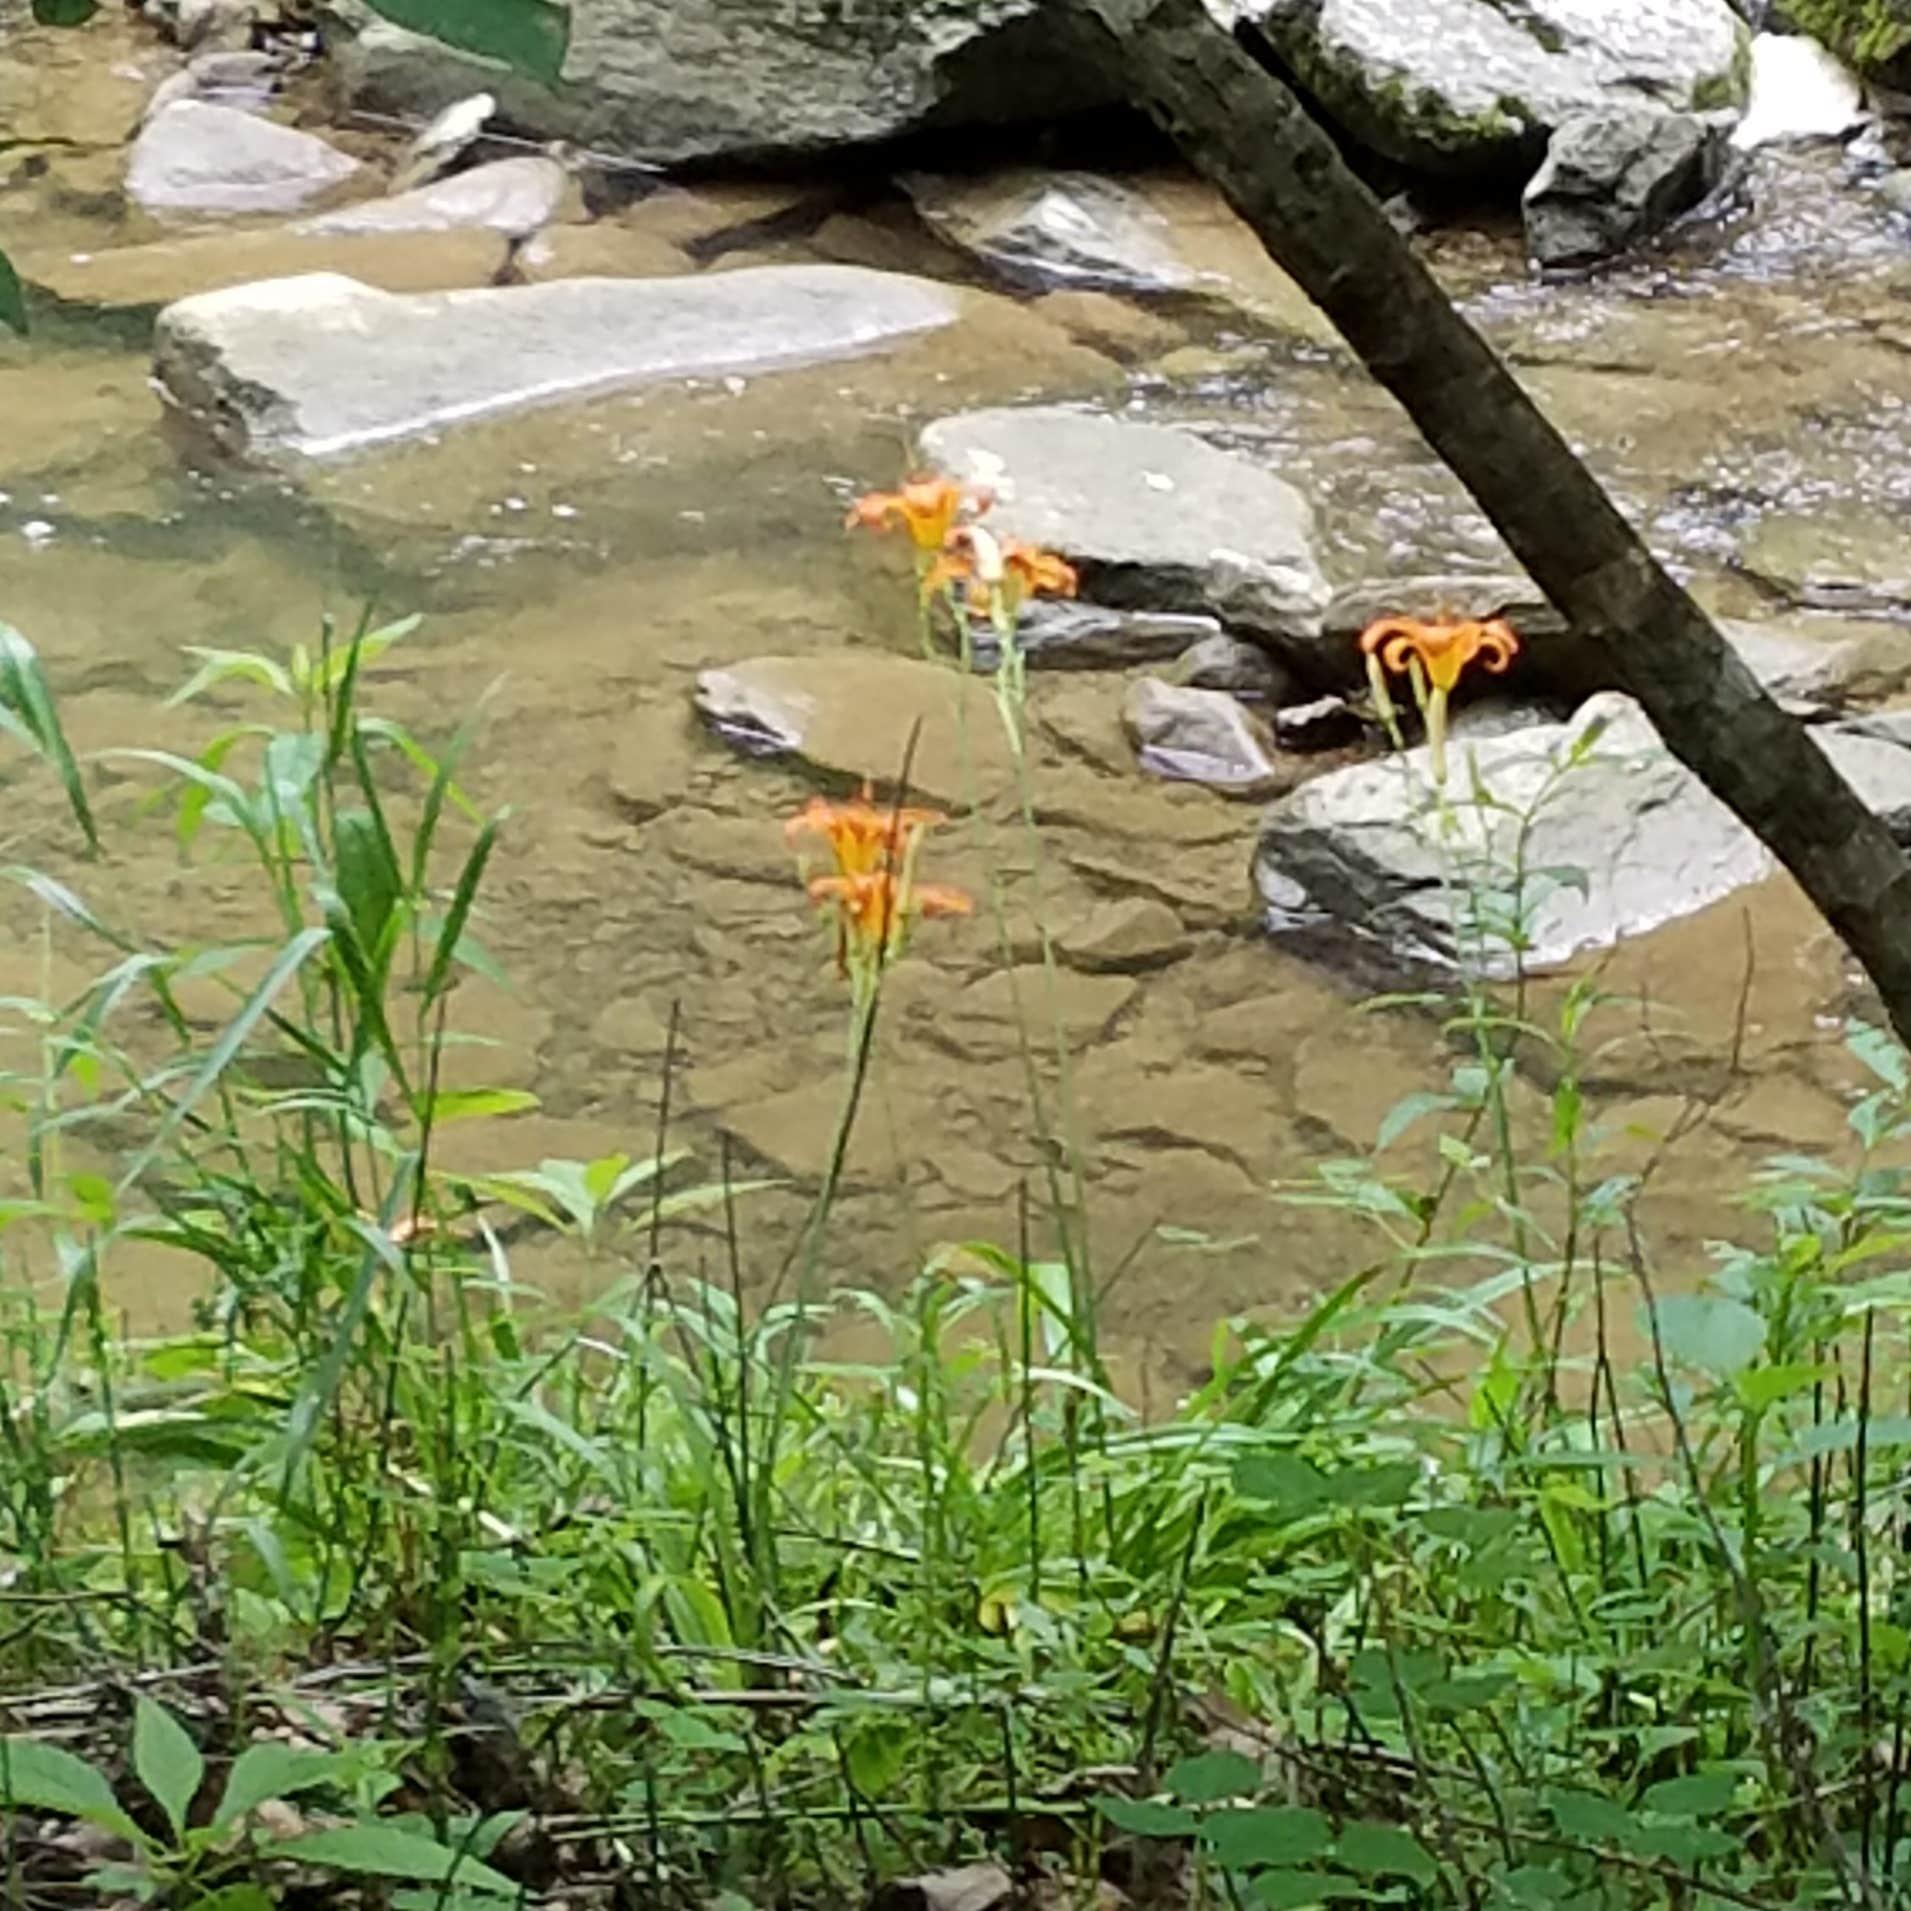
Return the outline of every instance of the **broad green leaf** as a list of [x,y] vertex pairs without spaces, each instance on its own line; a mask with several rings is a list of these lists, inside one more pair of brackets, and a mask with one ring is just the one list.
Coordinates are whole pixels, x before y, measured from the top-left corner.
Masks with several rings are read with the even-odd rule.
[[35,21],[41,24],[68,27],[80,25],[90,20],[98,9],[98,0],[33,0],[32,11]]
[[373,10],[399,26],[504,65],[536,81],[555,85],[561,78],[569,41],[570,23],[568,10],[544,0],[370,0]]
[[1662,1781],[1649,1788],[1641,1802],[1648,1810],[1673,1816],[1694,1817],[1714,1817],[1730,1809],[1737,1789],[1736,1777],[1728,1772],[1706,1772]]
[[893,1719],[867,1720],[846,1735],[844,1750],[845,1762],[851,1783],[863,1797],[878,1801],[886,1796],[904,1771],[912,1736],[903,1721]]
[[105,1776],[89,1763],[66,1750],[22,1737],[0,1738],[0,1810],[24,1807],[72,1816],[101,1827],[144,1848],[148,1842],[118,1802]]
[[1736,1388],[1740,1398],[1747,1407],[1758,1410],[1782,1400],[1808,1391],[1820,1382],[1831,1377],[1834,1370],[1823,1364],[1791,1363],[1742,1371],[1736,1377]]
[[1238,1752],[1225,1750],[1199,1754],[1180,1760],[1166,1773],[1165,1788],[1175,1799],[1192,1804],[1207,1804],[1253,1793],[1262,1783],[1262,1771],[1255,1761]]
[[1246,1870],[1266,1866],[1303,1864],[1327,1851],[1333,1836],[1323,1815],[1309,1808],[1292,1806],[1262,1806],[1219,1811],[1209,1816],[1202,1827],[1202,1839],[1218,1863],[1231,1870]]
[[425,1836],[370,1819],[353,1825],[307,1833],[261,1847],[267,1856],[349,1873],[439,1884],[448,1880],[465,1889],[500,1894],[515,1901],[519,1889],[514,1882],[474,1858],[465,1856]]
[[1270,1911],[1300,1911],[1339,1900],[1364,1899],[1368,1897],[1367,1888],[1353,1880],[1327,1873],[1308,1871],[1281,1870],[1261,1872],[1249,1886],[1249,1901]]
[[263,1887],[253,1883],[246,1882],[229,1885],[185,1901],[184,1911],[276,1911],[276,1900]]
[[1398,1826],[1368,1821],[1350,1824],[1342,1831],[1335,1847],[1335,1857],[1345,1868],[1365,1876],[1404,1876],[1424,1885],[1432,1882],[1438,1873],[1433,1861],[1420,1842]]
[[377,962],[389,922],[402,894],[402,880],[390,849],[389,836],[369,809],[352,808],[339,813],[334,824],[335,881],[360,947],[369,961]]
[[1570,1792],[1548,1787],[1545,1802],[1559,1829],[1569,1837],[1598,1845],[1611,1844],[1628,1845],[1636,1830],[1637,1822],[1633,1814],[1612,1800],[1596,1794]]
[[1658,1336],[1669,1360],[1698,1368],[1723,1378],[1730,1378],[1755,1361],[1765,1342],[1765,1319],[1744,1303],[1723,1295],[1698,1293],[1662,1297],[1653,1312]]
[[22,285],[16,270],[4,252],[0,252],[0,325],[23,336],[30,330]]
[[143,1693],[136,1700],[133,1739],[134,1769],[142,1785],[163,1809],[176,1838],[183,1837],[192,1802],[204,1779],[204,1760],[193,1740],[171,1713]]
[[1325,1475],[1315,1466],[1296,1455],[1281,1453],[1248,1455],[1235,1464],[1234,1483],[1238,1492],[1247,1499],[1273,1503],[1295,1518],[1331,1505],[1334,1498]]
[[1198,1829],[1199,1822],[1195,1815],[1182,1807],[1152,1800],[1138,1800],[1116,1795],[1100,1795],[1094,1801],[1095,1809],[1116,1828],[1135,1836],[1154,1838],[1187,1837]]
[[738,1733],[720,1729],[696,1711],[656,1700],[640,1700],[633,1705],[633,1711],[647,1720],[660,1737],[683,1750],[713,1753],[742,1753],[748,1751],[748,1741]]
[[1630,1851],[1642,1857],[1667,1859],[1682,1865],[1690,1865],[1740,1854],[1743,1842],[1732,1833],[1686,1821],[1656,1823],[1642,1822],[1635,1825],[1628,1841]]
[[213,1823],[216,1830],[233,1828],[245,1815],[268,1801],[289,1798],[339,1779],[344,1764],[335,1754],[275,1741],[263,1741],[249,1746],[233,1763]]

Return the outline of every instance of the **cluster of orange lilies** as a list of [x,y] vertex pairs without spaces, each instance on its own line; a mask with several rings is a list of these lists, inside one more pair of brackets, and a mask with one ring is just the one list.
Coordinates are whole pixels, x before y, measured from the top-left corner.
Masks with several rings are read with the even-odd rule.
[[[867,783],[860,798],[840,804],[814,798],[787,827],[792,840],[807,835],[826,843],[835,867],[809,881],[810,898],[835,917],[839,969],[847,976],[866,977],[878,972],[900,952],[914,919],[969,913],[973,900],[960,890],[916,883],[913,872],[922,836],[946,818],[929,809],[877,806]],[[916,478],[894,492],[859,497],[848,514],[847,529],[904,530],[916,555],[918,586],[925,605],[939,596],[1010,633],[1027,599],[1036,595],[1074,596],[1077,572],[1057,555],[1011,537],[997,537],[975,521],[990,510],[994,497],[985,489],[940,478]]]
[[857,499],[847,516],[848,529],[905,530],[916,552],[920,590],[926,600],[959,593],[972,615],[989,619],[999,628],[1011,628],[1024,603],[1033,595],[1075,596],[1079,581],[1077,571],[1058,555],[1009,536],[998,537],[976,521],[990,510],[995,499],[989,489],[938,478],[917,478],[892,493],[873,493]]
[[[939,812],[900,805],[878,806],[867,783],[860,798],[836,804],[816,797],[786,826],[792,841],[807,834],[827,844],[834,868],[808,883],[810,898],[835,917],[839,967],[845,975],[873,975],[899,953],[913,919],[970,913],[973,900],[960,890],[916,883],[914,867],[924,833],[946,820]],[[995,502],[987,489],[940,478],[915,478],[893,491],[857,498],[847,517],[848,529],[904,530],[915,552],[919,588],[925,605],[939,597],[1009,633],[1031,595],[1074,596],[1078,573],[1059,556],[1011,537],[998,537],[977,522]],[[1372,623],[1360,637],[1375,712],[1397,737],[1397,713],[1386,681],[1389,674],[1407,677],[1426,727],[1433,779],[1444,783],[1447,704],[1464,671],[1475,662],[1494,674],[1506,671],[1519,650],[1518,638],[1503,620],[1465,620],[1442,616],[1429,621],[1395,616]]]
[[915,883],[914,868],[921,839],[927,830],[947,820],[937,811],[900,805],[878,806],[867,782],[860,797],[837,804],[815,797],[785,827],[791,842],[806,835],[821,839],[829,848],[834,871],[813,878],[808,885],[810,899],[835,914],[838,966],[843,975],[868,976],[900,953],[913,918],[969,914],[972,898],[957,889]]

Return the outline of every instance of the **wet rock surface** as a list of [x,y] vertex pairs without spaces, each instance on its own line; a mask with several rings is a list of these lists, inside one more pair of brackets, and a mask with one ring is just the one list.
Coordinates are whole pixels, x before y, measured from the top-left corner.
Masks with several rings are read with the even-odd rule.
[[1219,16],[1244,18],[1258,25],[1307,89],[1361,141],[1393,161],[1428,172],[1477,172],[1531,164],[1549,134],[1577,114],[1632,103],[1685,112],[1738,104],[1744,100],[1749,64],[1747,28],[1722,0],[1416,0],[1209,0]]
[[1165,779],[1196,783],[1231,795],[1266,797],[1290,779],[1276,762],[1271,738],[1236,697],[1224,691],[1194,688],[1144,676],[1130,685],[1123,707],[1123,721],[1143,770]]
[[328,458],[508,410],[664,379],[752,372],[849,355],[955,321],[958,301],[941,287],[845,267],[764,268],[695,281],[582,280],[404,298],[325,273],[187,298],[160,314],[154,367],[169,396],[229,451],[252,457]]
[[[1531,966],[1547,967],[1628,940],[1702,909],[1770,874],[1772,860],[1757,839],[1666,751],[1632,700],[1606,692],[1563,723],[1534,722],[1532,710],[1510,705],[1507,726],[1483,723],[1455,738],[1466,767],[1451,766],[1443,801],[1432,783],[1426,749],[1331,772],[1275,805],[1265,817],[1256,866],[1261,893],[1276,926],[1304,926],[1309,915],[1328,916],[1407,959],[1469,959],[1503,971],[1507,965],[1505,872],[1516,866],[1514,837],[1523,829],[1525,866],[1537,872],[1522,902]],[[1872,718],[1824,726],[1814,737],[1866,802],[1902,838],[1911,828],[1911,721]],[[1560,766],[1592,737],[1591,757],[1561,777]],[[1469,795],[1476,774],[1493,796],[1484,807]],[[1489,897],[1482,913],[1471,896]]]
[[824,15],[804,0],[574,0],[561,86],[549,89],[381,22],[369,23],[337,52],[343,97],[362,108],[426,119],[473,90],[494,90],[506,119],[535,134],[571,137],[652,163],[796,155],[898,138],[914,130],[1039,120],[1107,102],[1070,49],[1061,15],[1042,0],[966,0],[962,6],[880,6]]
[[339,188],[359,171],[359,162],[317,136],[268,121],[233,107],[183,99],[148,119],[129,155],[125,189],[136,203],[154,212],[228,215],[291,211]]
[[[1219,638],[1219,625],[1213,618],[1160,611],[1126,610],[1079,600],[1042,599],[1026,605],[1016,635],[1017,645],[1031,668],[1047,670],[1089,670],[1116,669],[1177,657],[1188,645]],[[992,670],[1000,659],[1000,643],[993,627],[977,619],[970,634],[970,654],[977,669]]]
[[1529,252],[1538,264],[1552,268],[1586,265],[1616,255],[1658,232],[1675,216],[1699,203],[1717,182],[1725,146],[1725,128],[1697,115],[1631,107],[1574,115],[1553,132],[1544,163],[1524,191],[1522,205]]
[[491,230],[512,238],[527,237],[560,216],[575,193],[564,167],[549,158],[534,155],[492,162],[394,195],[319,215],[302,223],[300,231],[320,235],[368,232],[430,232],[467,229]]
[[1008,534],[1057,551],[1083,566],[1083,597],[1112,605],[1204,614],[1271,640],[1312,641],[1329,597],[1315,554],[1313,513],[1303,497],[1265,468],[1182,431],[1059,407],[990,410],[944,419],[923,431],[919,447],[927,464],[995,492],[991,524]]

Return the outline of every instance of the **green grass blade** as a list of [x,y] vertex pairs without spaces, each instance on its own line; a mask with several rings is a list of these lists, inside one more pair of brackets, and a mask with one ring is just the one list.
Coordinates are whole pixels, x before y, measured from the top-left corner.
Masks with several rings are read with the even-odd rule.
[[91,849],[98,849],[97,831],[78,766],[66,738],[38,654],[24,636],[8,624],[0,623],[0,700],[39,753],[53,765],[61,779],[68,801]]
[[303,931],[286,944],[265,975],[206,1056],[182,1095],[173,1105],[154,1136],[118,1182],[121,1194],[133,1187],[233,1061],[282,988],[316,950],[330,940],[330,929],[314,926]]

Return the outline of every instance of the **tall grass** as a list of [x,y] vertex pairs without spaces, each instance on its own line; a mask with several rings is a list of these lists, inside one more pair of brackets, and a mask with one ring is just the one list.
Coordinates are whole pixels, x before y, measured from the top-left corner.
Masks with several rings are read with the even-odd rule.
[[[1036,1253],[1039,1188],[991,1242],[949,1244],[917,1270],[842,1270],[820,1203],[802,1282],[767,1299],[753,1272],[749,1192],[726,1160],[688,1161],[666,1121],[652,1155],[460,1177],[437,1165],[442,1125],[521,1107],[516,1090],[446,1086],[461,975],[485,971],[482,883],[499,828],[460,789],[471,726],[437,749],[375,714],[371,689],[394,626],[279,659],[203,653],[189,693],[263,700],[191,757],[131,752],[182,845],[252,869],[253,921],[193,945],[154,946],[76,886],[21,872],[60,946],[96,945],[99,976],[71,999],[14,1003],[31,1061],[13,1076],[20,1137],[0,1224],[0,1785],[16,1802],[0,1853],[0,1899],[24,1907],[132,1895],[223,1910],[308,1901],[315,1875],[373,1901],[843,1905],[892,1880],[986,1857],[1022,1903],[1093,1905],[1104,1880],[1149,1903],[1566,1907],[1903,1903],[1911,1626],[1904,1585],[1909,1076],[1895,1045],[1852,1031],[1876,1087],[1853,1111],[1851,1161],[1779,1160],[1742,1192],[1746,1236],[1705,1270],[1657,1265],[1576,1083],[1610,1006],[1586,983],[1542,1027],[1525,995],[1462,978],[1444,1002],[1458,1061],[1388,1127],[1427,1138],[1417,1179],[1345,1160],[1285,1198],[1335,1204],[1372,1224],[1373,1252],[1296,1319],[1217,1324],[1209,1381],[1153,1422],[1109,1390],[1089,1271]],[[156,1251],[190,1258],[200,1289],[189,1329],[140,1339],[116,1320],[116,1286]],[[586,1239],[605,1289],[560,1309],[517,1274],[523,1229]],[[176,1777],[202,1761],[208,1799],[269,1743],[306,1757],[268,1801],[227,1819]],[[1523,1156],[1507,1098],[1533,1075],[1553,1083],[1549,1147]],[[131,1831],[53,1755],[90,1760]],[[220,1023],[187,1012],[187,985],[225,992]]]

